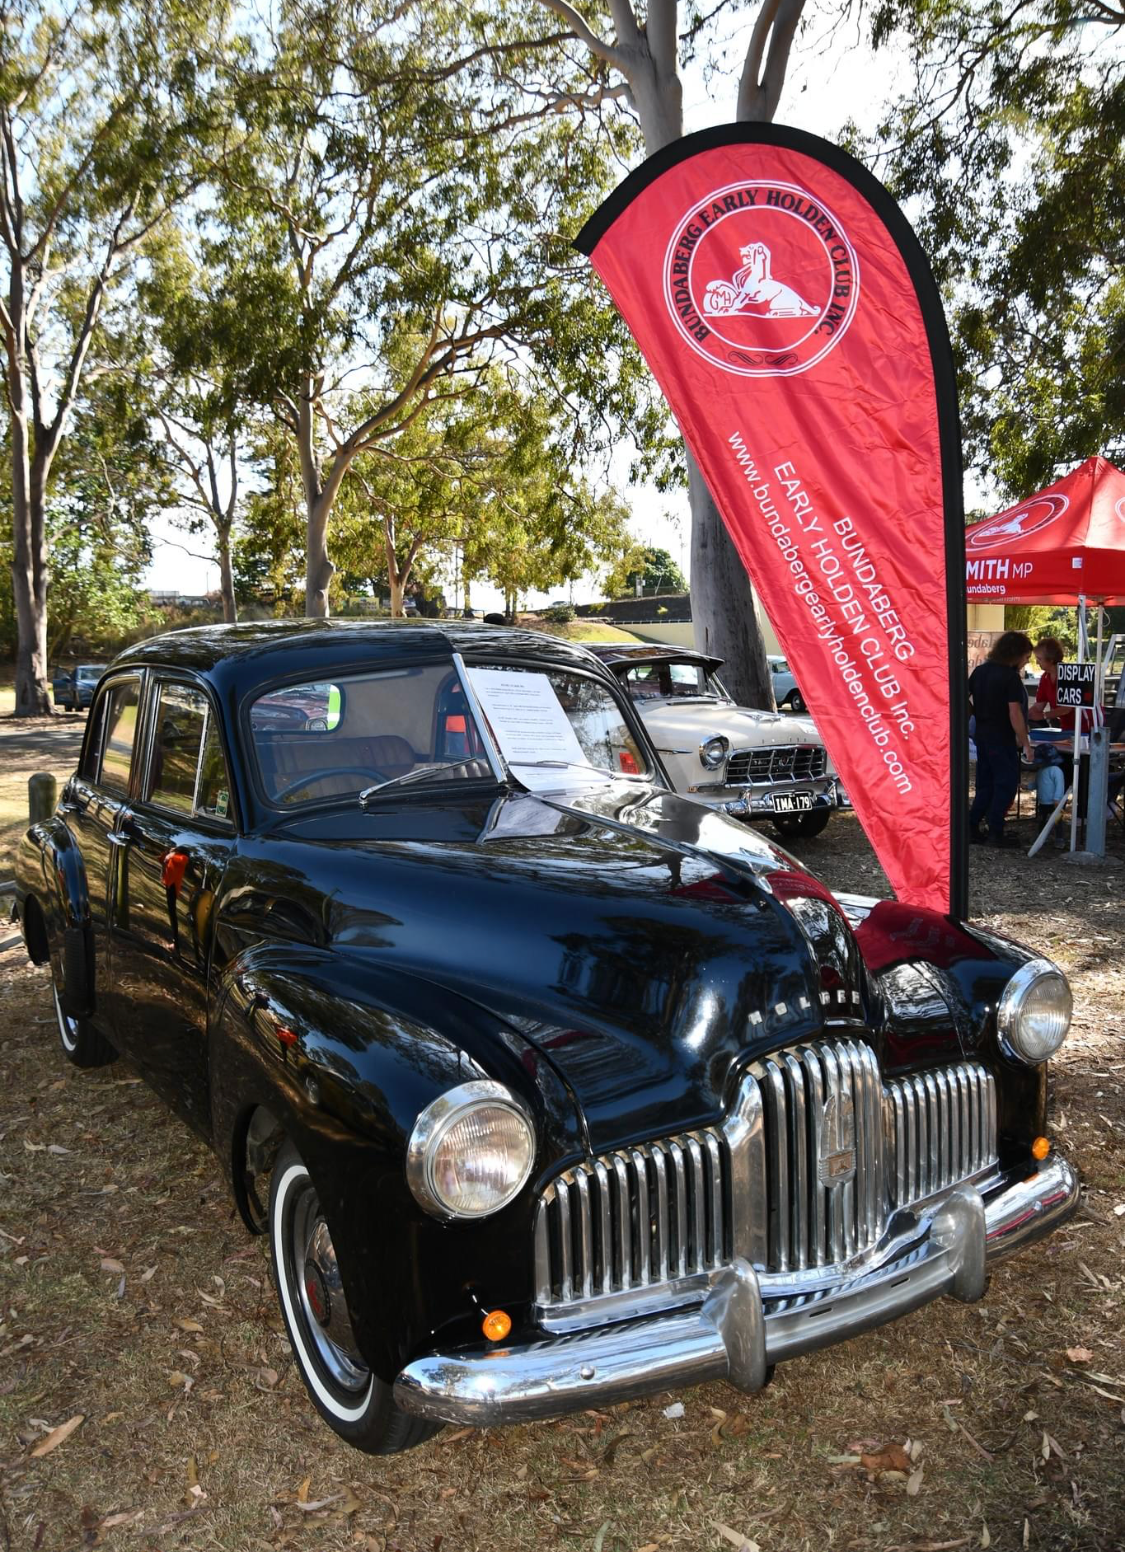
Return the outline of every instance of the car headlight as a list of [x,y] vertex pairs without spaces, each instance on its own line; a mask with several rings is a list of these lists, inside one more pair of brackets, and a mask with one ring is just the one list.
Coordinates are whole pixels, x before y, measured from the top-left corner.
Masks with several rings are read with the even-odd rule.
[[414,1196],[429,1213],[446,1218],[479,1218],[495,1212],[512,1200],[527,1181],[535,1156],[535,1132],[523,1106],[507,1088],[492,1080],[475,1080],[455,1087],[432,1102],[416,1119],[407,1151],[407,1178]]
[[1022,966],[1012,977],[1002,994],[997,1015],[997,1025],[1002,1045],[1008,1053],[1029,1064],[1038,1064],[1050,1057],[1061,1045],[1069,1029],[1072,1011],[1072,996],[1067,980],[1060,970],[1047,959],[1035,959]]
[[723,736],[716,736],[701,744],[699,750],[699,756],[701,763],[706,769],[713,770],[719,767],[726,758],[729,748],[729,740]]

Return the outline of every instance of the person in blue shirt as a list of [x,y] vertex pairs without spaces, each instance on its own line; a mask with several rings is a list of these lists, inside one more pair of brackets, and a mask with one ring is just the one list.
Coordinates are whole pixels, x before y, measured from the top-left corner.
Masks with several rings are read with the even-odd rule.
[[[976,667],[969,679],[970,706],[975,720],[975,740],[977,749],[976,792],[969,813],[969,840],[1009,848],[1021,844],[1013,837],[1004,835],[1004,819],[1018,788],[1021,750],[1030,762],[1033,758],[1029,727],[1027,693],[1022,681],[1022,672],[1032,656],[1033,644],[1023,632],[1006,631],[994,644],[987,660]],[[987,834],[980,829],[982,820],[986,822]]]

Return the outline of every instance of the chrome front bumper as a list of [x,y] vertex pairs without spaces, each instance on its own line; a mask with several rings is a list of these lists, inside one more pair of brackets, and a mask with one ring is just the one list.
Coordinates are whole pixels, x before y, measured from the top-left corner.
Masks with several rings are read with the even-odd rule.
[[961,1185],[923,1215],[907,1250],[827,1290],[797,1297],[764,1299],[756,1271],[742,1260],[718,1272],[704,1301],[696,1307],[513,1347],[482,1347],[423,1357],[407,1366],[395,1380],[394,1397],[401,1410],[429,1419],[481,1426],[536,1420],[720,1378],[749,1393],[763,1387],[772,1364],[846,1339],[886,1323],[947,1293],[964,1302],[982,1298],[989,1264],[1048,1234],[1073,1213],[1078,1201],[1078,1180],[1067,1160],[1054,1155],[1029,1178],[1013,1180],[985,1197],[973,1185]]
[[851,807],[834,777],[818,777],[805,780],[764,781],[753,783],[701,783],[687,788],[688,795],[734,817],[746,817],[752,815],[773,816],[775,794],[813,792],[815,809]]

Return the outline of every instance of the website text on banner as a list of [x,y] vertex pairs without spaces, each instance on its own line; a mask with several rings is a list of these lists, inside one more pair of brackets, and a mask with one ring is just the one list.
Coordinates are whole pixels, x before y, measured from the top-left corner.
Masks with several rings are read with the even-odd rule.
[[963,916],[967,910],[965,615],[960,446],[954,377],[940,301],[921,249],[887,193],[853,158],[808,134],[771,125],[734,125],[687,137],[647,161],[603,205],[576,240],[603,278],[658,380],[762,600],[856,810],[899,899]]

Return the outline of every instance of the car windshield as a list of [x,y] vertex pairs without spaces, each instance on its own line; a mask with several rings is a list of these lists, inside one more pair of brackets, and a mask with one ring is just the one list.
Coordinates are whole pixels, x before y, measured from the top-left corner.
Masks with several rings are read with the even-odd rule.
[[[371,804],[384,788],[388,798],[412,795],[434,784],[469,781],[495,782],[485,744],[454,669],[448,663],[420,665],[270,688],[255,699],[248,710],[251,739],[261,784],[269,800],[286,808],[351,795]],[[591,779],[648,774],[648,763],[611,692],[594,678],[572,671],[491,666],[468,670],[505,764],[521,784],[544,791]]]
[[81,681],[96,681],[101,675],[104,670],[104,664],[80,666],[77,670],[77,679]]
[[648,760],[628,725],[624,713],[609,688],[589,674],[562,669],[490,665],[470,669],[473,687],[504,762],[523,784],[544,791],[619,776],[637,777],[650,775]]
[[662,660],[651,662],[633,663],[618,673],[628,690],[631,699],[636,703],[658,700],[725,700],[729,698],[719,680],[707,670],[707,665],[690,660]]
[[249,721],[254,754],[263,788],[270,801],[288,807],[350,795],[429,769],[452,780],[493,780],[482,741],[466,705],[460,682],[449,662],[397,668],[274,687],[258,696],[249,709]]

